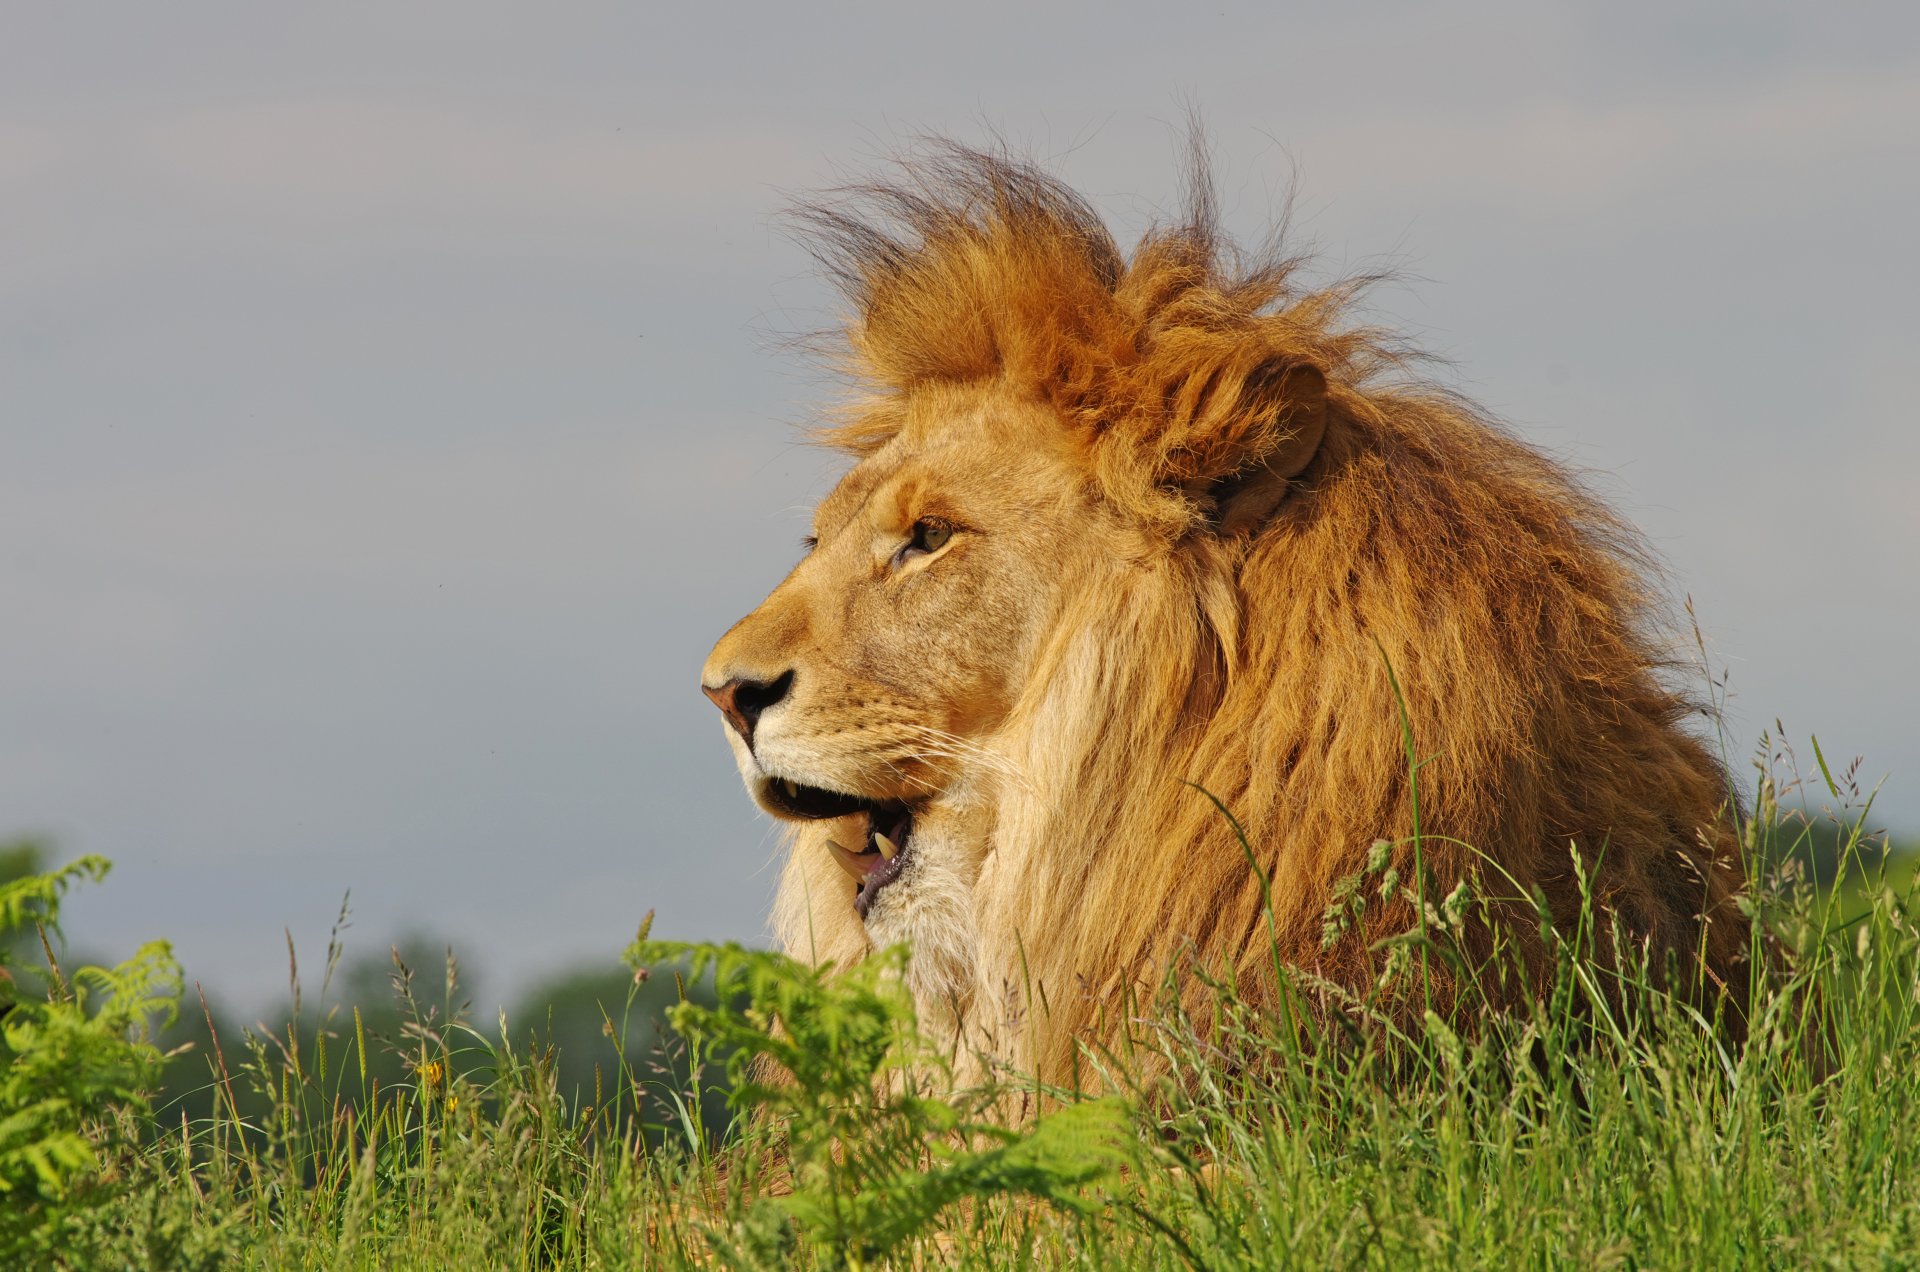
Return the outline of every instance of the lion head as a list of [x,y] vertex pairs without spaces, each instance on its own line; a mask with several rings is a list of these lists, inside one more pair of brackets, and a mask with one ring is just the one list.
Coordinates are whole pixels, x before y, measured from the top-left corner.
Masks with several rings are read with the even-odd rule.
[[1645,569],[1631,534],[1561,469],[1455,396],[1413,380],[1394,341],[1345,320],[1354,287],[1302,288],[1291,260],[1241,255],[1220,235],[1203,178],[1184,221],[1153,230],[1126,255],[1084,201],[1043,173],[1002,156],[945,146],[905,165],[905,178],[802,211],[802,221],[849,299],[848,363],[864,390],[824,430],[852,467],[817,508],[807,554],[764,602],[720,639],[703,672],[751,796],[792,831],[775,924],[797,956],[846,962],[899,941],[911,944],[910,983],[924,1013],[973,1049],[1059,1077],[1082,1041],[1109,1041],[1124,1000],[1183,956],[1238,975],[1245,993],[1272,991],[1272,954],[1344,984],[1375,975],[1375,938],[1409,922],[1405,904],[1378,907],[1330,941],[1321,920],[1336,881],[1361,869],[1379,839],[1408,854],[1416,803],[1402,720],[1416,740],[1423,867],[1442,890],[1493,864],[1504,883],[1570,917],[1584,876],[1623,931],[1725,981],[1747,947],[1724,771],[1683,724],[1691,705],[1662,682]]

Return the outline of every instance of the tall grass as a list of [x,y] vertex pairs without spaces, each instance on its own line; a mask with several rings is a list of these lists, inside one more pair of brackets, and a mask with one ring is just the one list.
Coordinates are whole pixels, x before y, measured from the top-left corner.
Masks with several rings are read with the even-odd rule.
[[[1392,870],[1393,844],[1338,890],[1330,934],[1353,907],[1412,897],[1417,917],[1377,993],[1344,993],[1284,966],[1279,1009],[1261,1010],[1205,968],[1172,969],[1157,999],[1143,1004],[1121,1053],[1086,1057],[1087,1091],[1052,1091],[1041,1115],[1007,1130],[1001,1119],[1036,1088],[1017,1073],[979,1090],[950,1091],[946,1056],[916,1029],[893,953],[837,978],[763,950],[635,942],[635,979],[708,976],[714,993],[675,1008],[676,1063],[627,1054],[594,1092],[561,1090],[550,1055],[518,1042],[513,1023],[460,1017],[451,964],[433,996],[395,970],[408,1027],[384,1043],[368,1038],[349,1007],[281,1037],[217,1037],[203,1056],[214,1112],[175,1121],[118,1098],[88,1114],[89,1167],[35,1198],[31,1233],[14,1235],[50,1267],[891,1267],[1912,1266],[1920,1262],[1920,949],[1905,864],[1868,834],[1871,802],[1818,754],[1816,795],[1837,807],[1830,822],[1793,814],[1806,793],[1774,778],[1768,751],[1742,827],[1757,882],[1749,901],[1759,934],[1753,982],[1733,989],[1744,1032],[1689,995],[1667,993],[1662,968],[1632,953],[1608,961],[1604,907],[1551,938],[1549,988],[1518,1010],[1449,1017],[1406,1007],[1408,986],[1461,953],[1471,924],[1505,914],[1498,881],[1440,898]],[[746,1114],[720,1139],[696,1113],[711,1087],[730,1083]],[[406,1057],[406,1080],[380,1085],[367,1062],[397,1047]]]

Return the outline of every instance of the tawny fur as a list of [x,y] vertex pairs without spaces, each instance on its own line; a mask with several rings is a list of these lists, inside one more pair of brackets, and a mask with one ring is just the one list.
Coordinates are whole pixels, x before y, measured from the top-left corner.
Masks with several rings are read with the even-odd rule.
[[[1691,703],[1665,683],[1650,574],[1633,535],[1567,473],[1456,396],[1416,381],[1392,340],[1346,321],[1354,287],[1301,288],[1292,260],[1244,257],[1221,238],[1202,174],[1190,213],[1123,254],[1087,204],[1045,175],[1002,157],[946,146],[907,166],[905,178],[802,213],[851,303],[848,363],[867,389],[824,433],[857,464],[815,519],[821,547],[715,650],[708,676],[797,674],[759,758],[734,741],[751,786],[765,772],[925,803],[915,834],[917,867],[861,922],[823,845],[834,824],[798,824],[776,907],[780,937],[799,955],[850,962],[885,940],[911,939],[922,1010],[983,1051],[1057,1080],[1075,1069],[1076,1045],[1113,1043],[1125,1000],[1177,964],[1232,968],[1254,1000],[1273,991],[1261,882],[1205,788],[1239,817],[1270,892],[1281,958],[1356,989],[1377,975],[1376,940],[1413,923],[1407,905],[1371,906],[1347,934],[1323,946],[1322,919],[1335,881],[1362,870],[1374,841],[1388,839],[1408,876],[1413,811],[1395,675],[1418,753],[1422,853],[1436,897],[1472,875],[1484,896],[1539,890],[1561,922],[1577,918],[1576,851],[1607,921],[1672,958],[1694,985],[1738,984],[1750,936],[1733,899],[1744,884],[1722,768],[1690,728]],[[1255,478],[1300,444],[1290,394],[1325,377],[1324,434],[1271,512],[1242,533],[1224,529]],[[886,555],[930,507],[965,525],[945,555],[901,570]],[[1441,1005],[1505,999],[1530,985],[1462,986],[1441,983]],[[1549,963],[1524,905],[1507,931],[1536,970]]]

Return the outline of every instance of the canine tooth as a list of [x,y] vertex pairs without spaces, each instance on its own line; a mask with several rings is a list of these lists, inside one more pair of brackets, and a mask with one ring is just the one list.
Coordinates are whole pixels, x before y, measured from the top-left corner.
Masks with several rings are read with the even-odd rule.
[[798,797],[799,789],[798,784],[794,781],[790,779],[782,779],[782,787],[786,795],[790,798]]
[[830,839],[825,842],[837,864],[858,882],[866,879],[867,871],[861,860],[862,854],[856,854]]
[[874,839],[882,857],[887,860],[892,860],[900,851],[898,847],[890,838],[883,834],[875,832]]

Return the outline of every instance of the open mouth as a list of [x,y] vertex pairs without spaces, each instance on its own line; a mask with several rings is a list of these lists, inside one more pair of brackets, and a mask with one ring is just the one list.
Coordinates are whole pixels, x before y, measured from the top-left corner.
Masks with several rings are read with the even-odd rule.
[[861,815],[865,818],[864,839],[856,846],[829,840],[827,846],[839,866],[855,881],[854,909],[864,919],[879,892],[903,873],[912,844],[913,811],[900,801],[878,801],[808,786],[780,778],[767,782],[763,797],[769,805],[789,816],[805,820],[829,820]]

